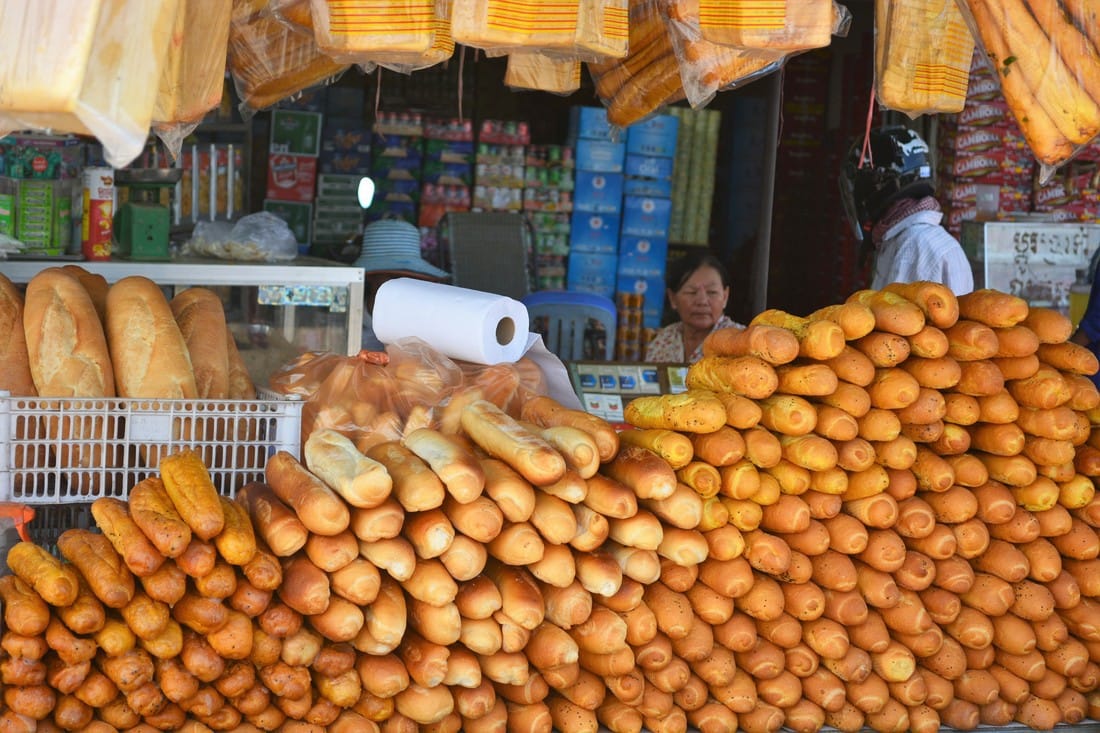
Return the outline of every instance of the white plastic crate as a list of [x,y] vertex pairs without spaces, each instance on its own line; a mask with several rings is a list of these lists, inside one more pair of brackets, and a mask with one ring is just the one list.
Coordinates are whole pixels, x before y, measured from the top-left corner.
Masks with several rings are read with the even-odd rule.
[[202,455],[218,492],[230,497],[246,482],[263,479],[266,459],[280,449],[299,455],[302,400],[276,399],[272,392],[257,400],[157,400],[128,398],[72,399],[13,397],[0,391],[0,500],[34,504],[89,502],[101,496],[127,497],[130,488],[145,477],[158,474],[159,457],[188,446]]

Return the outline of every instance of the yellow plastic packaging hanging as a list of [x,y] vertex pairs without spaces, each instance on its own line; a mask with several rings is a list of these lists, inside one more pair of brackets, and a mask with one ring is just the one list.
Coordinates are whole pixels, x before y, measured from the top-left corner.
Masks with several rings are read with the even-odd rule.
[[877,98],[884,107],[905,113],[914,118],[923,114],[958,113],[965,105],[974,41],[955,0],[876,0],[875,17],[875,73]]
[[591,61],[624,57],[628,49],[628,0],[571,0],[549,3],[544,0],[455,0],[452,18],[452,32],[456,42],[481,49],[491,56],[504,55],[516,50],[534,50],[548,55]]
[[580,86],[581,62],[574,59],[557,59],[535,51],[516,51],[509,54],[504,79],[505,85],[512,88],[544,91],[557,94],[568,94],[578,90]]
[[832,0],[698,0],[698,9],[700,30],[704,39],[716,44],[781,51],[798,51],[828,46],[835,28],[842,19],[838,17],[839,10]]
[[311,0],[314,36],[319,48],[335,61],[351,64],[374,64],[406,73],[432,66],[450,58],[454,51],[454,43],[450,33],[450,0]]
[[23,128],[93,135],[102,143],[108,164],[123,168],[140,154],[146,144],[179,0],[87,0],[81,3],[62,0],[36,0],[0,3],[0,46],[5,50],[0,59],[0,134]]

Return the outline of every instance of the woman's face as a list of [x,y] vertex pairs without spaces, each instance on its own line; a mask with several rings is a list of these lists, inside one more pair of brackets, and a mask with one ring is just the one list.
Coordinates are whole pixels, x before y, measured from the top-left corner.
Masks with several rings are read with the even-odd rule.
[[703,266],[694,272],[676,292],[669,291],[669,298],[673,308],[677,313],[681,321],[693,328],[700,330],[708,330],[712,328],[725,309],[730,288],[723,286],[720,274],[713,267]]

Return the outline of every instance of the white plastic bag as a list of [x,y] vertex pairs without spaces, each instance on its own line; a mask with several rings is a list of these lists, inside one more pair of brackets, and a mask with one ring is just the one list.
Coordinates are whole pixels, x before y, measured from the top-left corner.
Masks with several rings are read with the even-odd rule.
[[227,222],[201,222],[196,224],[191,238],[184,249],[187,254],[206,256],[239,261],[263,261],[272,262],[294,260],[298,254],[298,242],[286,222],[269,212],[259,212],[243,217],[233,225]]

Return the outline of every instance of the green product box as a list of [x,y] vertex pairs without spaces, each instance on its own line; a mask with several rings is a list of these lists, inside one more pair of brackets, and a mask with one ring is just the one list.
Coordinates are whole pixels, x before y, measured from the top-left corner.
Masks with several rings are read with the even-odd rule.
[[279,153],[318,156],[320,152],[322,117],[320,113],[278,109],[271,112],[270,153]]
[[311,236],[312,214],[312,203],[307,203],[264,199],[263,210],[271,212],[286,222],[299,244],[299,250],[302,254],[307,252]]

